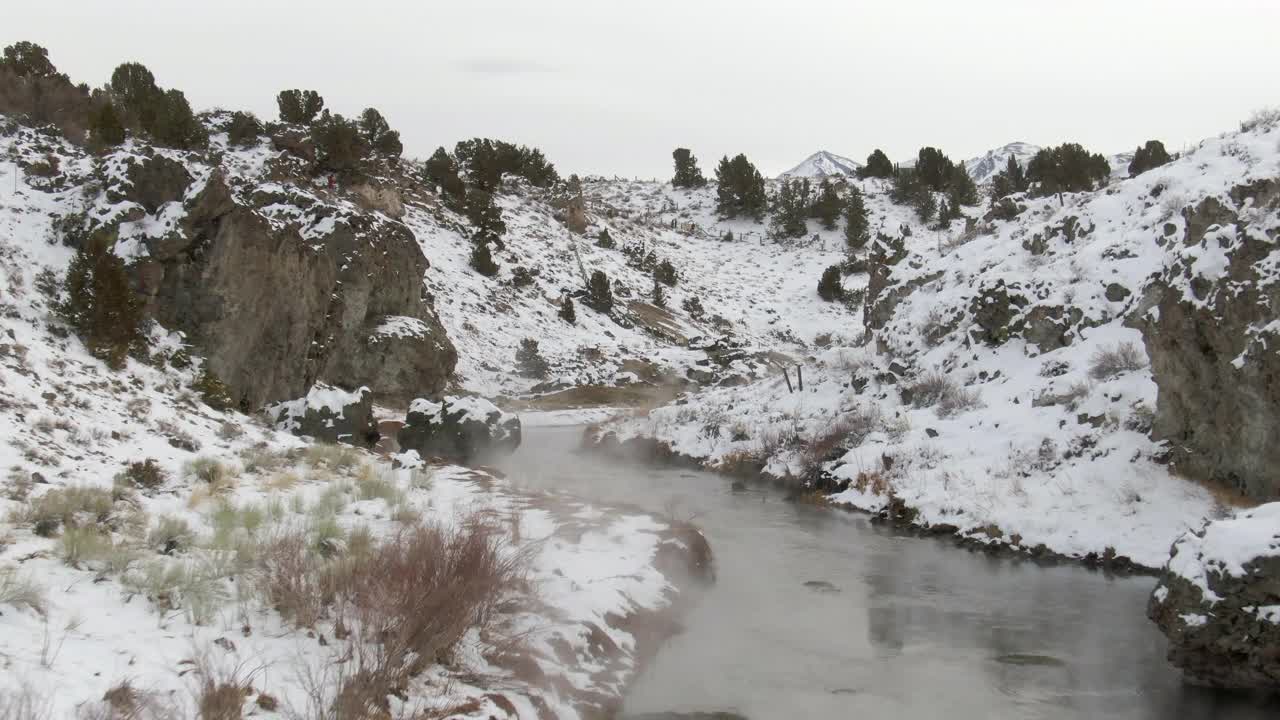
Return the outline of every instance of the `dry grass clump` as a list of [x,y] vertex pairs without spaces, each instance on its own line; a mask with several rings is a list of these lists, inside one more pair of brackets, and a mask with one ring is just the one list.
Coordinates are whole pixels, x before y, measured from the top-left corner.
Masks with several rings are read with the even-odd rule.
[[880,472],[876,471],[870,473],[860,472],[851,485],[857,490],[864,493],[869,492],[873,495],[880,496],[887,495],[892,492],[892,487],[889,479]]
[[1101,348],[1091,357],[1089,375],[1097,380],[1104,380],[1112,378],[1124,373],[1139,370],[1145,366],[1145,360],[1143,352],[1132,342],[1125,342],[1109,348]]
[[6,566],[0,568],[0,605],[6,605],[18,609],[29,609],[43,616],[47,609],[45,592],[34,580],[19,572],[17,568]]
[[0,692],[0,720],[49,720],[52,715],[50,707],[51,703],[49,699],[40,695],[30,685],[23,685],[19,690],[12,692]]
[[963,388],[951,378],[939,371],[932,371],[923,375],[908,387],[911,397],[912,406],[918,408],[934,407],[939,417],[948,417],[981,406],[980,394],[976,391]]
[[210,456],[201,456],[188,461],[184,467],[184,474],[187,478],[201,482],[212,491],[218,491],[234,487],[237,474],[235,467]]
[[118,476],[118,480],[143,490],[154,490],[163,485],[167,479],[167,475],[161,466],[152,457],[144,460],[128,463],[122,473]]
[[86,703],[77,708],[76,720],[183,720],[187,715],[172,699],[136,687],[127,679],[105,692],[100,703]]
[[354,468],[361,461],[361,453],[352,447],[336,444],[316,444],[306,447],[302,454],[304,462],[311,468],[325,468],[337,472],[345,472]]
[[495,519],[477,515],[452,528],[415,524],[377,543],[365,529],[353,530],[341,555],[325,556],[306,533],[288,533],[263,546],[259,587],[267,601],[295,625],[305,628],[327,617],[350,633],[350,659],[310,682],[314,717],[331,718],[365,717],[386,707],[386,696],[400,688],[421,665],[441,660],[469,629],[487,624],[495,605],[507,597],[521,579],[524,557],[507,549],[507,537]]
[[117,512],[116,502],[126,500],[127,496],[124,492],[89,486],[70,486],[49,491],[13,513],[10,519],[16,524],[29,525],[36,534],[45,537],[53,537],[63,528],[90,526],[105,528],[116,528],[123,517]]

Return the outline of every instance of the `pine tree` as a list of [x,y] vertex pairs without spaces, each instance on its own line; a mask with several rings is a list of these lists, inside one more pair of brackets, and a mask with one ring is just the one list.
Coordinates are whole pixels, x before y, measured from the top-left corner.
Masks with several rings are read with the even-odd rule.
[[656,265],[654,272],[655,279],[668,286],[675,286],[678,281],[678,274],[673,264],[668,260],[665,259]]
[[576,325],[576,311],[574,303],[571,297],[566,295],[562,301],[560,309],[558,314],[561,319],[571,325]]
[[397,158],[401,155],[403,148],[398,131],[392,130],[386,120],[376,108],[367,108],[362,112],[359,122],[360,130],[366,145],[382,155],[393,158]]
[[894,172],[894,167],[885,153],[879,149],[875,149],[868,157],[865,165],[857,171],[858,178],[888,178],[893,176]]
[[697,188],[705,186],[708,182],[697,165],[697,161],[688,148],[677,148],[673,153],[675,172],[671,182],[674,187],[683,188]]
[[844,213],[846,221],[845,234],[846,243],[850,252],[865,246],[869,238],[869,223],[864,200],[861,191],[856,187],[851,187],[850,192],[845,204]]
[[326,111],[325,116],[311,126],[311,137],[316,149],[317,161],[322,169],[334,172],[348,172],[355,169],[368,150],[358,124],[345,118],[339,114],[330,115]]
[[596,311],[607,314],[612,311],[613,301],[612,288],[608,277],[602,270],[596,270],[591,275],[588,284],[588,292],[586,303]]
[[915,174],[919,182],[935,192],[946,192],[954,175],[954,163],[937,148],[925,147],[919,150],[915,170]]
[[841,213],[842,205],[839,195],[833,183],[824,178],[820,185],[817,197],[812,204],[811,215],[819,221],[825,230],[834,230]]
[[1014,156],[1010,155],[1007,160],[1006,167],[992,179],[990,194],[993,201],[997,201],[1012,194],[1026,192],[1029,184],[1026,178],[1024,170]]

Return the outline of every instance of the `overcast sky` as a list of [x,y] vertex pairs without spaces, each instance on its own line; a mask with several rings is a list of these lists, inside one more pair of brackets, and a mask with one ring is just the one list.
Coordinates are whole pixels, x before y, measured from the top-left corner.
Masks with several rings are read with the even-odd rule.
[[149,66],[162,86],[182,89],[195,107],[246,108],[274,118],[274,93],[286,87],[317,88],[331,109],[350,115],[375,105],[401,133],[408,155],[426,156],[437,146],[478,135],[541,146],[564,174],[569,172],[668,177],[673,147],[690,146],[709,175],[718,157],[744,151],[768,176],[783,171],[819,148],[860,159],[879,146],[895,159],[910,158],[921,145],[936,145],[958,160],[1017,139],[1044,145],[1073,140],[1105,153],[1129,150],[1149,137],[1162,138],[1170,150],[1232,128],[1257,107],[1280,103],[1280,2],[1273,0],[770,0],[513,0],[310,2],[141,0],[6,2],[1,42],[28,39],[48,47],[54,63],[75,80],[101,86],[117,63],[135,59]]

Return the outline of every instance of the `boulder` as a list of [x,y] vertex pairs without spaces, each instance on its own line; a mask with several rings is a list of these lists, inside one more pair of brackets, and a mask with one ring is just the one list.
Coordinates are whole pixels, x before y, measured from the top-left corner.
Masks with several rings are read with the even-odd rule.
[[308,436],[320,441],[334,443],[340,442],[369,448],[379,440],[379,434],[372,410],[373,395],[366,386],[354,391],[347,391],[317,382],[303,398],[281,403],[269,408],[268,412],[279,429],[301,436]]
[[1280,690],[1280,503],[1270,503],[1227,519],[1211,522],[1199,531],[1186,533],[1173,544],[1170,559],[1150,599],[1146,613],[1169,639],[1169,660],[1182,671],[1188,683],[1219,688]]
[[437,457],[459,462],[470,462],[495,454],[511,454],[521,443],[521,422],[517,416],[504,412],[485,399],[474,397],[458,397],[446,396],[440,400],[416,399],[411,404],[404,424],[397,436],[401,450],[415,450],[422,458]]

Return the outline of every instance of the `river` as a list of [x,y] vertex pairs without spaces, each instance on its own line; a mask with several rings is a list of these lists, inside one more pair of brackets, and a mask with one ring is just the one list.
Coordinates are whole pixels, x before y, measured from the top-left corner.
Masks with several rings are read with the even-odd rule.
[[709,473],[634,466],[576,452],[579,428],[527,429],[522,447],[503,464],[516,484],[690,517],[703,529],[716,556],[717,580],[685,618],[686,631],[667,642],[630,691],[624,711],[632,715],[729,711],[754,720],[801,718],[1156,718],[1198,719],[1275,718],[1280,707],[1255,698],[1186,687],[1165,659],[1165,640],[1143,614],[1154,580],[1147,577],[1113,577],[1071,565],[1043,567],[1024,560],[990,557],[960,549],[946,539],[913,537],[873,523],[865,516],[785,501],[777,491],[760,485],[734,492],[728,479]]

